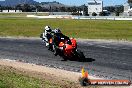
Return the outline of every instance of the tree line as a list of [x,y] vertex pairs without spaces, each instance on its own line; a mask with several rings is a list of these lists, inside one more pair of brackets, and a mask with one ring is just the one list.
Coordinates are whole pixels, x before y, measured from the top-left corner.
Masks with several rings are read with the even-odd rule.
[[18,4],[18,5],[13,7],[9,6],[1,6],[0,4],[0,10],[22,10],[22,12],[37,12],[35,11],[40,12],[52,12],[50,11],[55,12],[72,12],[83,11],[83,9],[86,9],[86,6],[82,5],[85,7],[79,6],[68,6],[70,7],[64,6],[59,7],[57,6],[52,6],[52,5],[48,7],[43,7],[39,5],[35,5],[23,4]]

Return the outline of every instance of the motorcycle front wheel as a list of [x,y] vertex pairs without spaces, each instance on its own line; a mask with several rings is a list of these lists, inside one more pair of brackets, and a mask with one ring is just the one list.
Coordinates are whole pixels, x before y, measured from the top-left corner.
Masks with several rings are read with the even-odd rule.
[[79,51],[81,50],[76,50],[76,56],[78,59],[78,61],[83,62],[85,61],[85,57],[83,53],[84,52]]

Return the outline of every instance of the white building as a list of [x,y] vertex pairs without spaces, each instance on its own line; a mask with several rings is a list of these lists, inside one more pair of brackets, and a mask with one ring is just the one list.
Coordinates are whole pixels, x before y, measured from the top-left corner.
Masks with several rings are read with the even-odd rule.
[[132,3],[128,3],[130,4],[127,3],[125,4],[124,5],[124,15],[127,16],[125,15],[129,16],[132,16]]
[[88,0],[88,14],[91,15],[92,15],[93,11],[94,12],[97,14],[98,14],[103,11],[103,1],[101,0]]

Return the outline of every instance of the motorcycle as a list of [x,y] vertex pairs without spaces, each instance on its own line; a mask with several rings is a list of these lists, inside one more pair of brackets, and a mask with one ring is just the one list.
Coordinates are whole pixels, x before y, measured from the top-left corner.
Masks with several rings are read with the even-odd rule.
[[83,53],[82,51],[81,53],[81,51],[77,49],[77,44],[76,39],[72,38],[68,39],[61,38],[61,42],[60,40],[58,48],[54,48],[56,47],[54,46],[52,36],[54,35],[50,34],[46,36],[48,36],[48,41],[47,41],[44,39],[43,38],[42,34],[41,33],[40,38],[42,38],[42,40],[44,40],[46,44],[47,42],[48,44],[48,50],[52,51],[56,57],[57,55],[61,56],[64,60],[64,61],[69,60],[71,60],[75,61],[75,60],[83,62],[84,60],[85,62],[85,57]]
[[69,60],[67,59],[72,60],[75,61],[73,60],[81,61],[85,61],[85,57],[83,53],[82,51],[81,53],[81,51],[77,49],[77,43],[75,39],[73,38],[69,38],[71,39],[63,39],[65,40],[61,39],[63,40],[59,43],[59,47],[58,48],[54,50],[54,54],[57,55],[61,56],[61,58],[62,56],[64,60]]

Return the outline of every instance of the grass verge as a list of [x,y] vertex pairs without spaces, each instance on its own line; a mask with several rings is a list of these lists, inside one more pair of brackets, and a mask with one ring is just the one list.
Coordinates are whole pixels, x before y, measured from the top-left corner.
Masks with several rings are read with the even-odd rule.
[[58,88],[62,88],[59,84],[55,84],[47,80],[41,79],[34,77],[30,77],[30,76],[25,74],[21,72],[21,73],[17,70],[11,67],[1,66],[0,67],[0,88],[48,88],[53,87]]
[[76,20],[58,19],[44,19],[26,18],[0,18],[0,36],[17,36],[34,37],[39,37],[40,33],[43,31],[43,27],[46,25],[50,25],[53,29],[58,27],[63,30],[61,31],[68,36],[77,38],[92,39],[107,39],[124,40],[132,40],[132,21],[121,21],[97,20]]

